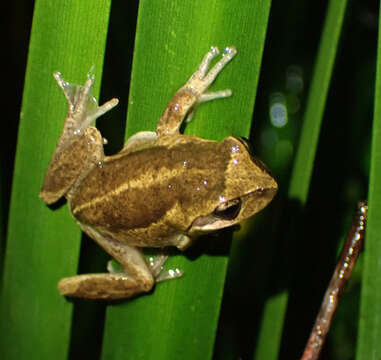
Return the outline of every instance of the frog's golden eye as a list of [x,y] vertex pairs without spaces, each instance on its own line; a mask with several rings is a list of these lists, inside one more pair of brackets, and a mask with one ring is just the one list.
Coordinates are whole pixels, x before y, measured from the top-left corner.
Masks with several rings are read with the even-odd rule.
[[217,217],[224,220],[231,220],[235,219],[238,215],[241,209],[241,203],[242,203],[240,198],[236,199],[235,199],[228,201],[227,201],[221,204],[215,209],[213,214]]

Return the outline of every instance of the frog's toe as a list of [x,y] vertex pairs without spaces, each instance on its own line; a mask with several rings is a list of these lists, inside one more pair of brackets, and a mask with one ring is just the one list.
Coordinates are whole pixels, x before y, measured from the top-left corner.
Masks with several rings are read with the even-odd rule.
[[155,257],[150,257],[149,260],[149,265],[152,275],[156,278],[160,273],[163,269],[163,266],[167,259],[168,259],[168,255],[162,254],[159,255]]
[[94,74],[89,73],[86,82],[82,85],[73,84],[65,81],[60,72],[55,72],[53,75],[58,84],[64,93],[69,105],[68,116],[70,128],[74,128],[75,134],[88,127],[91,123],[118,104],[118,99],[112,99],[101,106],[99,106],[97,101],[92,94],[92,90],[95,78]]
[[155,257],[150,257],[149,262],[150,269],[154,277],[156,282],[160,282],[165,280],[177,278],[182,276],[184,274],[183,273],[180,269],[176,268],[176,269],[165,270],[163,266],[169,255],[161,254]]
[[205,102],[217,99],[230,97],[232,94],[232,90],[230,89],[224,89],[226,90],[222,90],[214,92],[207,92],[202,94],[199,99],[199,103]]
[[157,276],[155,276],[155,281],[158,282],[159,282],[171,279],[175,279],[183,276],[183,272],[180,269],[176,268],[177,269],[161,270]]
[[193,94],[198,94],[197,96],[199,101],[206,101],[218,98],[221,98],[229,96],[229,90],[216,93],[216,97],[213,92],[213,96],[209,95],[208,94],[206,98],[202,99],[202,96],[221,71],[234,57],[237,53],[236,48],[232,46],[230,47],[226,47],[223,54],[221,58],[214,66],[210,68],[211,63],[213,59],[219,55],[219,51],[217,47],[212,46],[209,52],[205,55],[196,72],[195,72],[184,86],[185,89],[191,89]]
[[198,69],[195,73],[194,76],[200,78],[198,79],[202,79],[205,76],[207,72],[211,62],[214,58],[218,56],[220,52],[218,47],[216,46],[211,46],[209,52],[205,55],[200,64]]

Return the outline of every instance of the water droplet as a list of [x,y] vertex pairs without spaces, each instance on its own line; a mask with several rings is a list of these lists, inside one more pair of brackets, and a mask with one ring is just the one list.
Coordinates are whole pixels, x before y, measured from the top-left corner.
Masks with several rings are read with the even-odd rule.
[[240,148],[239,145],[235,145],[233,146],[232,146],[231,150],[234,154],[235,153],[239,152]]
[[213,46],[211,46],[210,51],[214,54],[218,54],[219,53],[219,49],[217,47]]
[[287,113],[286,100],[284,94],[279,92],[275,92],[277,93],[273,93],[270,97],[270,109],[269,107],[270,119],[272,125],[279,128],[285,126],[287,123]]
[[152,256],[150,257],[149,258],[149,263],[151,267],[153,267],[155,263],[154,259],[155,260]]

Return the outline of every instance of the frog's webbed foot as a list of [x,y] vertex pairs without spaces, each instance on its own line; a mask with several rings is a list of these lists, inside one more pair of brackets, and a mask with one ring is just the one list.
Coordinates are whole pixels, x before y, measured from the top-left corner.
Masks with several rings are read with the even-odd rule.
[[149,258],[149,263],[150,269],[154,277],[156,282],[160,282],[165,280],[174,279],[182,276],[183,272],[179,269],[178,268],[174,269],[164,270],[163,266],[167,259],[168,259],[168,255],[164,254],[157,255],[159,256]]
[[97,101],[92,94],[92,90],[95,78],[94,74],[89,74],[87,80],[83,86],[69,83],[64,80],[60,72],[55,72],[53,75],[59,85],[64,93],[69,105],[68,113],[65,124],[66,127],[74,130],[75,134],[89,127],[92,122],[105,113],[110,110],[118,104],[118,99],[115,98],[110,100],[101,106],[98,105]]
[[204,102],[220,98],[229,97],[232,93],[230,89],[214,92],[205,92],[213,82],[221,71],[233,58],[237,52],[236,48],[232,47],[226,47],[221,59],[208,71],[212,60],[219,55],[219,49],[216,47],[211,47],[210,51],[205,55],[197,71],[192,75],[188,81],[181,89],[188,89],[195,93],[198,98],[198,102]]
[[[166,270],[164,269],[164,265],[168,258],[168,256],[164,252],[156,256],[150,256],[148,260],[148,264],[150,271],[156,282],[160,282],[166,280],[174,279],[183,276],[183,272],[178,268]],[[110,260],[107,265],[107,269],[109,273],[114,274],[121,273],[121,270],[115,266],[115,262],[112,260]]]
[[218,47],[211,47],[210,51],[205,55],[199,67],[186,83],[176,92],[167,106],[157,126],[157,133],[159,136],[178,133],[182,122],[186,119],[188,123],[192,117],[194,108],[200,103],[216,99],[229,97],[233,92],[229,89],[213,92],[207,92],[207,90],[224,67],[233,59],[237,52],[236,48],[232,47],[226,47],[221,59],[210,69],[211,62],[219,53]]

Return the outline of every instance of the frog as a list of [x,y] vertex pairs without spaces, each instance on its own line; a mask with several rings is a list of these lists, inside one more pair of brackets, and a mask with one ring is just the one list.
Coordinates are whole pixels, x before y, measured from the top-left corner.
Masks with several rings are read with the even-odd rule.
[[[209,140],[179,132],[182,124],[190,121],[197,106],[205,102],[229,97],[233,92],[229,89],[211,92],[209,88],[223,68],[233,59],[237,52],[235,46],[226,47],[221,57],[216,59],[220,53],[216,46],[212,46],[188,81],[175,92],[158,121],[156,131],[141,131],[130,137],[118,153],[105,156],[104,147],[106,141],[94,124],[95,120],[118,104],[118,99],[112,99],[100,106],[92,93],[95,76],[90,73],[84,85],[78,85],[67,82],[58,71],[53,76],[66,97],[68,108],[63,128],[45,175],[39,197],[49,206],[62,198],[66,198],[70,213],[81,229],[85,233],[106,251],[121,267],[108,264],[106,273],[81,274],[63,278],[58,283],[58,289],[61,294],[70,298],[80,298],[111,301],[124,299],[150,292],[157,282],[181,277],[183,273],[178,269],[164,270],[164,264],[168,256],[167,248],[174,247],[183,251],[193,244],[198,238],[238,224],[256,214],[271,202],[279,186],[270,171],[252,152],[244,138],[229,136],[220,141]],[[156,257],[148,259],[144,254],[146,248],[155,248],[159,252]]]

